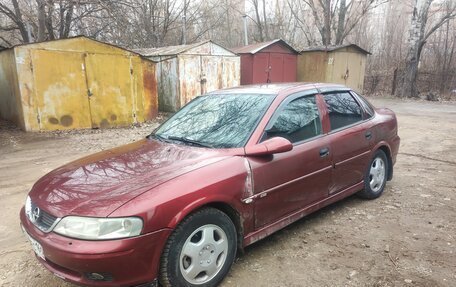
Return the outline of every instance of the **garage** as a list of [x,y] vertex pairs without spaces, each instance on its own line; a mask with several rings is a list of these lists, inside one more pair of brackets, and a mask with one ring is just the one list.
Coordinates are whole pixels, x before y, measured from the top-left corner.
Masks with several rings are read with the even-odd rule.
[[227,49],[209,40],[207,41],[185,45],[171,46],[156,48],[147,48],[134,50],[144,57],[157,62],[157,73],[159,108],[161,111],[170,112],[175,112],[195,97],[215,90],[238,86],[240,78],[239,74],[240,64],[239,56]]
[[286,82],[296,82],[297,55],[299,54],[294,48],[283,40],[279,39],[271,41],[248,45],[242,47],[234,48],[233,51],[241,56],[241,85]]
[[138,54],[115,46],[81,36],[73,38],[18,46],[0,52],[0,117],[13,122],[26,131],[55,130],[87,128],[104,128],[122,126],[138,123],[154,118],[157,114],[157,89],[155,79],[155,64],[151,61],[141,58]]
[[342,84],[359,92],[363,91],[367,55],[371,53],[354,44],[347,44],[347,45],[320,47],[313,47],[304,49],[298,57],[298,62],[297,75],[298,81],[309,82],[316,82],[335,83]]

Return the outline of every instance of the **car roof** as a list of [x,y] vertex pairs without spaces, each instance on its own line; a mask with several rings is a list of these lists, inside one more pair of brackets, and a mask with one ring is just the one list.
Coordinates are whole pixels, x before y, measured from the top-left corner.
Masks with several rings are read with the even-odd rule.
[[319,83],[297,82],[291,82],[289,83],[274,83],[264,84],[246,85],[223,89],[207,93],[212,95],[219,94],[267,94],[276,95],[281,92],[286,92],[286,90],[297,90],[295,89],[306,90],[316,89],[320,92],[327,92],[337,90],[351,90],[343,85],[324,83]]

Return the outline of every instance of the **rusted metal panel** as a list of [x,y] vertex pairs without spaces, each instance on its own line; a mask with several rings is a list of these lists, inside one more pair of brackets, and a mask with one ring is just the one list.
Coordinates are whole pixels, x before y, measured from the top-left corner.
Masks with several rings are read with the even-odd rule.
[[116,126],[124,126],[136,122],[136,118],[134,112],[134,100],[135,96],[131,90],[132,85],[131,75],[132,71],[129,57],[105,54],[87,54],[85,61],[89,101],[90,103],[90,111],[92,122],[92,127],[106,128]]
[[160,110],[168,112],[175,112],[180,106],[180,97],[179,93],[180,85],[178,70],[178,57],[167,57],[167,58],[157,63],[157,68],[156,72],[158,85],[158,98],[159,106]]
[[222,84],[221,88],[226,88],[239,86],[240,84],[240,58],[238,57],[223,57],[222,60]]
[[222,88],[223,80],[222,82],[223,72],[222,61],[222,57],[216,56],[201,56],[201,94],[204,94]]
[[[81,128],[122,126],[146,120],[157,114],[157,90],[154,63],[140,58],[138,54],[83,37],[18,46],[0,53],[0,59],[8,53],[14,53],[14,63],[13,68],[6,65],[0,61],[1,68],[5,68],[15,76],[18,104],[17,110],[22,115],[19,123],[24,130],[30,131]],[[146,81],[147,77],[151,77],[150,81]]]
[[172,56],[176,56],[181,54],[196,55],[209,55],[232,56],[236,56],[236,54],[229,50],[209,40],[205,41],[186,45],[170,46],[155,48],[145,48],[135,49],[135,51],[145,57],[155,57]]
[[85,81],[85,73],[83,67],[84,60],[82,54],[78,53],[74,53],[40,50],[31,50],[34,75],[34,93],[36,101],[36,106],[38,114],[38,124],[40,130],[72,129],[77,128],[91,128],[91,123],[89,109],[89,102],[87,98],[87,93]]
[[179,55],[179,71],[180,101],[178,109],[183,106],[194,98],[202,93],[201,86],[202,77],[201,76],[201,60],[200,56],[186,55]]
[[17,78],[19,89],[18,95],[20,100],[20,104],[22,108],[22,112],[23,124],[22,128],[27,131],[36,131],[40,130],[39,122],[40,120],[37,107],[38,103],[35,95],[33,65],[31,55],[31,51],[25,46],[21,46],[14,49],[17,73]]
[[12,121],[23,127],[23,123],[21,102],[19,92],[19,88],[17,80],[17,72],[15,62],[15,58],[14,51],[15,50],[11,49],[0,53],[0,118]]
[[186,54],[207,55],[211,55],[211,47],[210,42],[207,42],[200,45],[196,46],[195,46],[187,50],[182,52],[181,54]]
[[228,56],[233,57],[238,56],[231,51],[223,47],[211,42],[210,45],[210,54],[214,56]]
[[160,110],[173,112],[176,111],[195,97],[204,93],[223,88],[237,86],[240,82],[240,61],[238,56],[229,50],[210,41],[206,41],[189,45],[173,46],[168,47],[139,49],[134,50],[154,61],[158,61],[156,73],[158,84],[158,90],[159,106]]
[[137,54],[132,51],[127,50],[111,44],[102,42],[95,40],[82,36],[76,36],[71,38],[54,40],[55,41],[49,41],[27,44],[19,47],[24,47],[27,49],[39,49],[53,51],[57,51],[76,52],[83,53],[87,52],[96,53],[108,54],[121,55],[126,55]]
[[158,98],[157,91],[158,93],[157,87],[156,74],[155,76],[156,70],[156,65],[149,61],[141,60],[141,64],[143,76],[142,77],[143,81],[142,86],[139,80],[138,83],[138,88],[142,88],[143,108],[143,115],[144,121],[151,120],[155,118],[158,114]]

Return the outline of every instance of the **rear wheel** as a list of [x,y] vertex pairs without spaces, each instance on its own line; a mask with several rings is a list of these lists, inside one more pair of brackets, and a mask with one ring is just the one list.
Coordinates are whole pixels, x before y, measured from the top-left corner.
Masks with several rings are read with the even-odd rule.
[[364,180],[365,185],[363,190],[358,193],[360,197],[368,199],[374,199],[380,196],[383,192],[387,181],[388,168],[388,162],[386,154],[381,150],[377,150],[367,169]]
[[236,250],[236,230],[234,225],[230,218],[224,213],[215,208],[205,208],[194,213],[182,221],[169,238],[162,255],[160,271],[160,283],[164,286],[216,286],[221,282],[228,272],[235,258]]

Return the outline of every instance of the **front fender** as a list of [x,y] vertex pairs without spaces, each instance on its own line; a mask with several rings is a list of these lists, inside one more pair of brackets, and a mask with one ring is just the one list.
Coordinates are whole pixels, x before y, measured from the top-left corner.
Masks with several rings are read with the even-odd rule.
[[143,233],[147,233],[166,228],[174,229],[183,219],[191,213],[204,206],[216,203],[222,203],[228,205],[236,211],[242,219],[243,228],[246,232],[250,231],[253,226],[253,210],[252,206],[241,201],[245,186],[245,182],[247,175],[247,171],[242,156],[234,156],[201,168],[182,175],[159,186],[137,197],[118,209],[110,215],[112,217],[136,215],[142,217],[144,221]]

